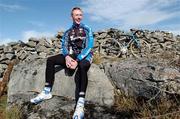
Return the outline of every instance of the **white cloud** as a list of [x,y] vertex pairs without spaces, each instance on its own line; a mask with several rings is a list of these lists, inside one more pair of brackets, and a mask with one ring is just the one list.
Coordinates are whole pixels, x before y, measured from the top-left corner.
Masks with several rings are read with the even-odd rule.
[[[55,34],[54,33],[46,32],[40,32],[32,30],[28,30],[30,31],[26,31],[22,32],[21,36],[19,37],[21,37],[20,40],[26,43],[27,41],[28,43],[28,39],[32,37],[39,38],[44,37],[48,39],[55,36]],[[8,43],[13,42],[17,42],[18,40],[17,39],[7,38],[1,38],[0,41],[0,45],[6,44],[5,45]]]
[[40,32],[32,30],[28,30],[30,31],[26,31],[22,33],[22,40],[25,42],[27,42],[29,38],[33,37],[37,38],[46,37],[47,38],[55,36],[54,35],[54,33],[46,32]]
[[[180,3],[180,1],[178,0],[131,0],[87,0],[82,2],[83,9],[85,12],[90,14],[92,20],[99,21],[103,21],[114,22],[119,25],[124,26],[131,26],[131,27],[143,25],[149,25],[157,23],[161,21],[166,20],[173,17],[180,15],[180,11],[174,11],[168,12],[168,10],[170,10],[171,7],[169,6]],[[169,9],[166,9],[167,6]]]
[[13,42],[16,40],[14,39],[9,38],[5,38],[0,40],[0,45],[4,45],[8,43]]
[[12,12],[18,10],[24,10],[25,8],[25,7],[15,4],[4,4],[0,3],[0,11],[5,11]]
[[170,30],[170,32],[171,32],[175,35],[180,35],[180,29],[176,30]]
[[45,24],[45,23],[38,21],[28,21],[28,23],[34,26],[41,27],[47,26]]

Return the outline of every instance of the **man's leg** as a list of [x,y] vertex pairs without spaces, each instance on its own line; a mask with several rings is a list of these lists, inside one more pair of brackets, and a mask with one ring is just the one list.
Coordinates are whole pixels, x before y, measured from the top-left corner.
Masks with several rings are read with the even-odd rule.
[[52,90],[53,82],[54,84],[55,74],[55,65],[60,65],[64,67],[66,67],[65,60],[64,56],[61,54],[59,54],[48,58],[46,64],[45,78],[46,84],[45,82],[45,87],[50,87]]
[[35,103],[36,104],[46,99],[48,99],[52,98],[52,96],[51,92],[54,81],[55,69],[55,65],[60,65],[64,67],[66,66],[65,63],[65,59],[63,55],[61,54],[59,54],[48,58],[46,64],[46,70],[45,74],[46,72],[45,76],[46,80],[45,78],[46,81],[45,86],[43,90],[39,95],[29,101],[31,101],[31,103]]
[[87,73],[89,69],[91,64],[90,63],[88,60],[84,60],[80,61],[78,65],[79,75],[80,79],[79,77],[80,86],[79,89],[80,87],[79,93],[79,97],[77,98],[81,97],[85,98],[86,88],[87,90],[88,78]]
[[78,117],[84,117],[84,108],[85,98],[88,81],[88,78],[87,73],[90,67],[90,62],[87,60],[83,60],[78,63],[78,68],[77,72],[75,76],[76,88],[75,94],[76,98],[76,104],[75,108],[76,108],[74,113],[73,118]]

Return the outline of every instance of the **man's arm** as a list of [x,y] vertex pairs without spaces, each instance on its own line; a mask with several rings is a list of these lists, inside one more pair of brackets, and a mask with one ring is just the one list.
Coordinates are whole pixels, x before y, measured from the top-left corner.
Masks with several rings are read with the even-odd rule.
[[64,56],[65,57],[69,54],[68,47],[68,40],[69,38],[68,33],[68,29],[64,34],[62,38],[62,53]]
[[93,36],[92,29],[85,25],[84,24],[85,29],[89,32],[88,33],[87,36],[88,34],[88,39],[86,41],[86,46],[77,57],[76,61],[80,61],[90,53],[91,49],[92,49],[94,44],[94,40]]

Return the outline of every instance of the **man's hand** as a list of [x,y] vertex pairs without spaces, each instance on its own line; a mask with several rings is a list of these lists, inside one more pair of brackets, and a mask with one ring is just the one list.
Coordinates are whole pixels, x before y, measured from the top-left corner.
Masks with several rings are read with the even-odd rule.
[[66,56],[65,59],[67,68],[74,69],[76,68],[78,64],[76,60],[75,60],[71,57],[70,56]]
[[75,69],[77,67],[78,63],[76,60],[74,60],[71,62],[71,66],[70,69]]
[[69,56],[66,56],[65,59],[66,64],[67,68],[70,68],[71,67],[71,63],[74,59]]

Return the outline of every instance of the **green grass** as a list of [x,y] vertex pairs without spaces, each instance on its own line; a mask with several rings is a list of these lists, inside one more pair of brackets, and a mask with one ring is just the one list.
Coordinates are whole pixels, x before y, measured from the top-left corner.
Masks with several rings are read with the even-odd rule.
[[4,95],[0,97],[0,119],[21,119],[21,114],[20,109],[16,106],[14,106],[8,110],[6,110],[7,102],[7,95]]
[[4,95],[0,97],[0,119],[5,119],[6,117],[6,109],[7,101],[7,97],[8,96]]
[[180,101],[179,103],[178,97],[174,97],[174,99],[162,98],[157,101],[158,100],[153,100],[153,102],[149,102],[142,99],[141,101],[132,97],[128,97],[124,94],[120,92],[119,94],[115,96],[115,109],[119,112],[125,112],[130,113],[128,114],[133,116],[131,117],[138,118],[149,119],[153,118],[158,119],[180,119]]

